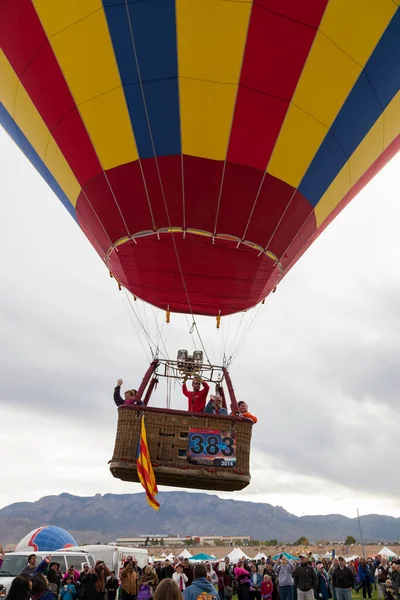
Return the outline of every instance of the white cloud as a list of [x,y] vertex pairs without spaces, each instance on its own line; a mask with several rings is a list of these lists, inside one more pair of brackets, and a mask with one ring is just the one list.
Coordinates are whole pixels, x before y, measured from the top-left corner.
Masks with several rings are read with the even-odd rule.
[[[238,397],[247,399],[260,421],[254,429],[251,485],[233,498],[276,503],[296,514],[340,512],[353,517],[357,506],[363,512],[385,513],[399,516],[400,479],[395,477],[391,449],[398,438],[400,373],[397,369],[399,318],[398,308],[400,247],[397,241],[400,210],[396,193],[399,183],[400,161],[398,157],[362,192],[317,241],[268,300],[231,369]],[[0,505],[66,492],[85,495],[110,492],[123,493],[140,491],[140,487],[113,479],[108,469],[114,442],[116,411],[111,397],[115,378],[123,376],[130,388],[138,384],[148,363],[115,284],[82,233],[38,175],[5,135],[0,131],[0,152],[2,204],[0,226],[2,249],[0,300],[0,414],[2,449],[2,485],[0,489]],[[161,327],[171,357],[179,347],[194,348],[186,318],[174,314],[168,327],[159,311],[156,326],[152,309],[135,306],[157,340]],[[232,346],[241,316],[222,320],[222,331],[217,332],[213,320],[198,319],[211,359],[218,362],[225,347]],[[172,395],[172,406],[183,409],[185,400],[176,386]],[[166,391],[161,385],[154,398],[157,405],[165,404]]]

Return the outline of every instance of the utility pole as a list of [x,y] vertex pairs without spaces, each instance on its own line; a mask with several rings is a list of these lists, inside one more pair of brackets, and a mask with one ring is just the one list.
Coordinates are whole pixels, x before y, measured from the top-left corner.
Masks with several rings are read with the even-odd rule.
[[360,540],[362,547],[362,551],[364,559],[365,557],[365,551],[363,539],[360,518],[359,511],[357,508],[357,516],[359,528],[360,534]]

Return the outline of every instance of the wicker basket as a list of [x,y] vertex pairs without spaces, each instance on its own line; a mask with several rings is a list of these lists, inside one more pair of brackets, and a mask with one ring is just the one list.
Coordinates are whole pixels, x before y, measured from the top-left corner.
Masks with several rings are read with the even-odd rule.
[[[191,413],[180,411],[129,405],[120,407],[117,432],[113,457],[109,464],[112,475],[125,481],[138,482],[136,463],[136,456],[142,416],[144,413],[150,456],[158,485],[214,490],[232,491],[242,489],[250,483],[249,464],[252,422],[245,419],[235,417],[202,413]],[[189,463],[187,459],[188,433],[190,428],[226,431],[234,431],[236,436],[236,463],[235,467],[206,466]]]

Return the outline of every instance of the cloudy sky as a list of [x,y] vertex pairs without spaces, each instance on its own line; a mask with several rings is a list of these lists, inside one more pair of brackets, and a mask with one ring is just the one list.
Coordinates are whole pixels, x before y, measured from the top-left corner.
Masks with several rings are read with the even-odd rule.
[[[353,202],[306,254],[265,304],[234,361],[231,371],[238,396],[249,401],[251,411],[260,417],[254,432],[252,451],[252,483],[247,489],[230,496],[240,500],[256,500],[282,506],[296,515],[340,513],[355,517],[357,507],[361,513],[384,513],[400,517],[398,462],[400,355],[400,281],[399,206],[400,160],[397,156]],[[148,326],[154,339],[164,317],[137,303],[137,316],[131,312],[127,298],[117,290],[94,250],[57,199],[4,132],[0,131],[0,230],[2,253],[0,269],[0,390],[1,466],[0,507],[16,501],[33,501],[45,495],[65,492],[81,495],[138,492],[141,486],[122,482],[111,477],[107,464],[112,454],[117,416],[112,397],[115,380],[121,376],[131,388],[139,382],[147,365],[148,348],[137,332],[139,319]],[[213,361],[225,347],[227,352],[233,347],[240,318],[222,320],[222,331],[216,332],[213,321],[199,324]],[[179,347],[193,348],[185,318],[173,315],[169,326],[164,325],[162,332],[171,358]],[[172,390],[172,407],[186,406],[178,386]],[[161,385],[154,402],[165,405],[166,391]],[[252,321],[251,313],[243,326]]]

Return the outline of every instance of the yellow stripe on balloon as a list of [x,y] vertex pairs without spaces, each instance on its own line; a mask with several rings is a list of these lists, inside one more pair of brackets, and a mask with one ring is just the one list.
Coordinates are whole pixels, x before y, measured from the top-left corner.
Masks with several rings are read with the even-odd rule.
[[77,180],[46,125],[6,57],[0,50],[0,100],[39,156],[60,186],[74,207],[81,189]]
[[319,28],[322,33],[358,63],[364,67],[377,43],[397,10],[392,0],[330,0]]
[[330,0],[298,83],[267,169],[269,173],[295,187],[299,185],[308,168],[326,135],[396,10],[392,0],[334,0]]
[[228,2],[221,0],[176,0],[178,62],[182,147],[183,153],[204,158],[224,160],[226,156],[243,56],[251,10],[251,2]]
[[79,0],[65,0],[57,2],[51,2],[47,0],[34,0],[36,11],[45,30],[54,53],[78,108],[99,159],[104,169],[109,169],[138,159],[138,153],[118,68],[101,0],[90,0],[86,3]]
[[329,216],[339,203],[369,168],[400,133],[400,93],[399,91],[378,119],[338,174],[315,208],[317,227],[320,227],[328,216]]
[[0,100],[10,115],[14,117],[16,97],[19,80],[3,51],[0,48]]

